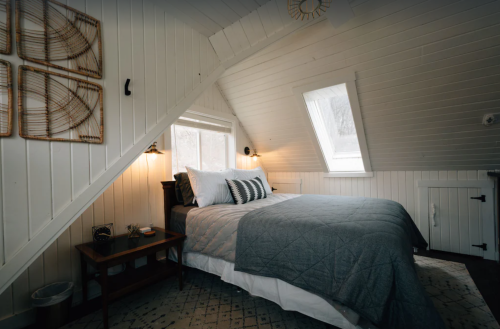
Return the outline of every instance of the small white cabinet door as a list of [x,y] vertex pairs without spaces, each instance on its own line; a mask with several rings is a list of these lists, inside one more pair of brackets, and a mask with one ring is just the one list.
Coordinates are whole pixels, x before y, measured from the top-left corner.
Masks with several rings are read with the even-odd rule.
[[301,194],[301,185],[296,183],[276,183],[276,182],[272,184],[272,188],[277,189],[272,193],[277,193],[296,194]]
[[476,199],[471,198],[481,197],[481,189],[477,188],[429,188],[429,209],[430,243],[430,249],[483,257],[484,253],[483,249],[472,245],[483,245],[482,229],[483,225],[481,212],[482,202]]

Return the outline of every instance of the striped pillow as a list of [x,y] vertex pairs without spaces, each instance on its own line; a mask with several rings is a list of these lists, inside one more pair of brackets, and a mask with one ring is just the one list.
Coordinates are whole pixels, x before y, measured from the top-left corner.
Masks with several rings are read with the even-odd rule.
[[262,181],[259,177],[249,180],[232,180],[226,179],[227,183],[235,204],[244,204],[248,202],[260,199],[263,199],[267,197]]

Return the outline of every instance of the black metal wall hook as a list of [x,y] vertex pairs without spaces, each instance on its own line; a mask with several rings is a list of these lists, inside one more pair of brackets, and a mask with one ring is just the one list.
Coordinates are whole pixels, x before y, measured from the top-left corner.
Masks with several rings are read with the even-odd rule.
[[127,88],[129,88],[130,79],[128,79],[126,80],[125,89],[125,94],[126,96],[130,96],[131,95],[131,91]]

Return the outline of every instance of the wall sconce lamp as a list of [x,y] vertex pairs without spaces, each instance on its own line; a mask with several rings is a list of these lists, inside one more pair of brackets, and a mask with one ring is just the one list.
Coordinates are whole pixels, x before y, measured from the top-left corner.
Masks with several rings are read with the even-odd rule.
[[[257,161],[258,158],[262,156],[258,154],[257,153],[255,148],[254,150],[254,154],[250,156],[255,161]],[[244,151],[245,155],[250,155],[250,149],[249,147],[245,147]]]
[[251,158],[255,161],[257,161],[258,158],[262,156],[258,154],[257,155],[256,149],[254,149],[254,153],[255,154],[251,155]]
[[158,154],[163,154],[162,152],[158,151],[156,146],[157,144],[157,142],[155,142],[143,153],[147,154],[151,154],[153,162],[155,160],[156,160]]

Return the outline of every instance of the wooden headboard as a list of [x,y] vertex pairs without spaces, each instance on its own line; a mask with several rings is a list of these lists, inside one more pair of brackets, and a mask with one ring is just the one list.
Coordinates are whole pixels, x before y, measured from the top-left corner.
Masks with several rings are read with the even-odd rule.
[[170,224],[171,212],[173,207],[178,204],[176,197],[175,188],[175,181],[164,181],[166,182],[161,182],[163,187],[164,195],[164,206],[165,224],[165,228],[166,230],[170,230]]

